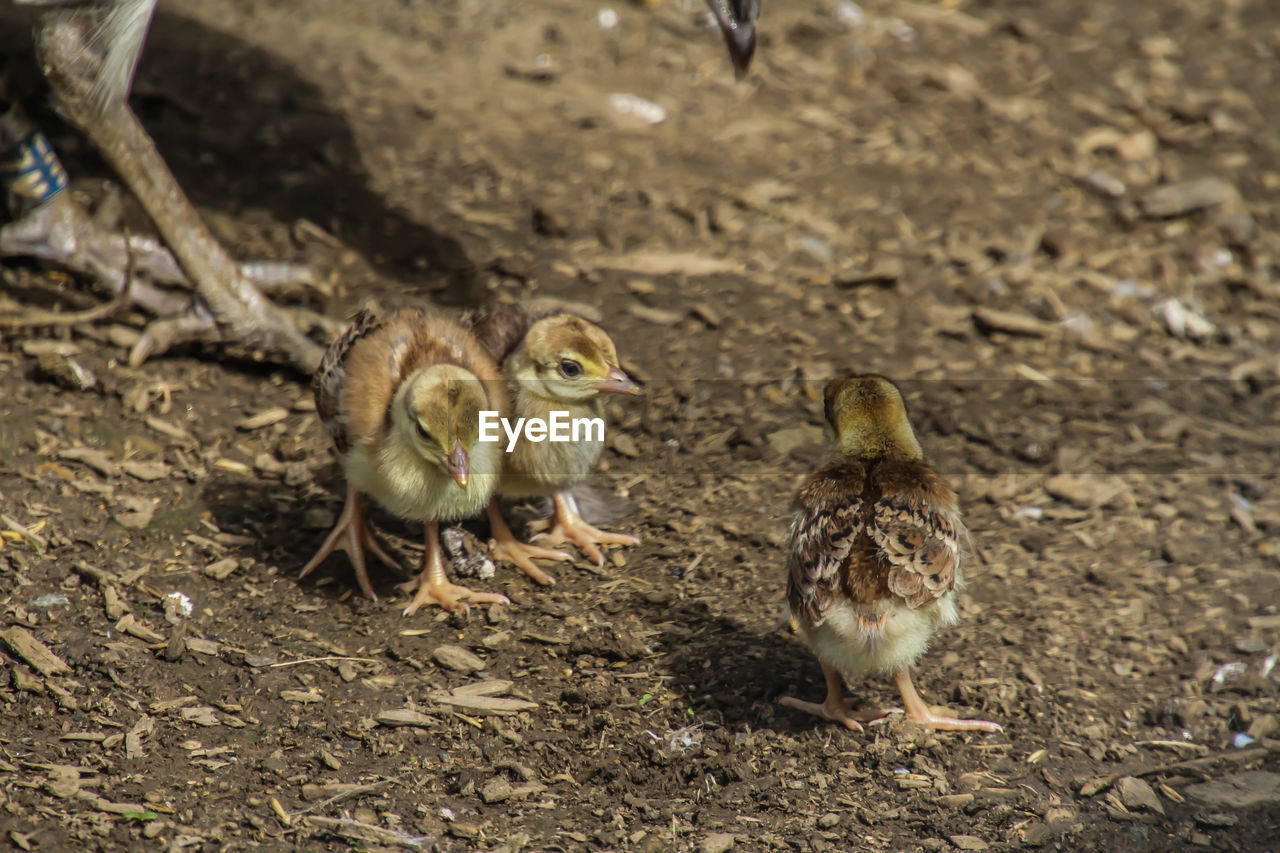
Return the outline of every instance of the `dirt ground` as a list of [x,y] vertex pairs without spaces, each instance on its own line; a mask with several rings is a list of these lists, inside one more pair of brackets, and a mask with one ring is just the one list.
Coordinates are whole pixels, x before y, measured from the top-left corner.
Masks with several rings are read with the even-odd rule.
[[[363,303],[468,305],[547,294],[597,305],[646,398],[610,406],[609,449],[593,486],[624,501],[612,526],[643,538],[604,567],[555,566],[556,587],[536,588],[508,566],[470,584],[507,593],[513,604],[404,618],[394,572],[374,571],[380,601],[362,599],[342,554],[302,582],[295,577],[340,508],[341,478],[300,375],[242,355],[190,348],[130,370],[123,361],[140,316],[65,330],[0,331],[0,623],[0,837],[17,849],[849,850],[1280,851],[1280,211],[1280,7],[1270,0],[847,2],[766,0],[756,69],[738,83],[699,0],[615,6],[616,26],[601,26],[602,4],[400,0],[164,0],[142,62],[133,103],[183,185],[236,255],[306,261],[322,282],[291,297],[343,318]],[[821,698],[818,664],[783,621],[783,541],[790,495],[821,457],[819,390],[826,377],[850,367],[900,379],[926,450],[959,490],[976,548],[959,626],[940,635],[916,674],[931,699],[1005,725],[991,737],[927,733],[896,718],[856,735],[779,706],[780,695]],[[35,305],[85,308],[88,287],[26,260],[4,261],[0,314]],[[115,204],[109,173],[33,94],[32,103],[88,201]],[[406,571],[420,560],[419,531],[374,515]],[[39,360],[51,351],[94,372],[96,387],[73,391]],[[13,65],[25,56],[23,21],[7,20],[0,44]],[[858,703],[893,703],[891,684],[851,684]]]

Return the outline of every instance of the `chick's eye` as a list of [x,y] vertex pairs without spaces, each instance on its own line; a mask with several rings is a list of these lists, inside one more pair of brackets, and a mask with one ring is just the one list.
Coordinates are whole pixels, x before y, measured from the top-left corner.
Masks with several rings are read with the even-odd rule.
[[417,433],[422,440],[427,441],[432,440],[432,437],[421,421],[415,421],[415,426]]
[[571,379],[579,377],[582,373],[582,368],[577,362],[567,359],[561,361],[559,365],[559,372],[566,378]]

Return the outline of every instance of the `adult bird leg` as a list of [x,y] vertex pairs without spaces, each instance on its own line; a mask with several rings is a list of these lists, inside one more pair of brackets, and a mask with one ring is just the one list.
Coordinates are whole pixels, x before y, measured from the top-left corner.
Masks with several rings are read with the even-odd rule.
[[302,372],[311,373],[320,361],[322,349],[301,330],[298,317],[270,302],[225,251],[182,191],[122,94],[104,99],[93,88],[104,61],[87,38],[88,17],[74,13],[46,16],[37,38],[38,54],[63,115],[94,144],[100,153],[142,205],[198,297],[187,314],[153,322],[130,358],[135,362],[185,340],[213,340],[236,343],[281,355]]

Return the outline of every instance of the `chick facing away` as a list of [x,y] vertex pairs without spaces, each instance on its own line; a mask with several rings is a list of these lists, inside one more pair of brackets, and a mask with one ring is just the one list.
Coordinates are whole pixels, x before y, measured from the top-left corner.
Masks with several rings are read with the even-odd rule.
[[854,712],[845,701],[842,681],[874,674],[890,676],[901,693],[906,717],[931,728],[951,730],[993,732],[1002,730],[997,723],[956,718],[950,711],[926,705],[909,676],[936,630],[959,621],[954,595],[964,582],[961,541],[965,534],[955,494],[925,460],[897,386],[880,375],[850,375],[830,381],[823,395],[830,455],[825,465],[806,480],[797,497],[788,553],[788,605],[802,635],[820,661],[828,692],[822,704],[785,697],[781,703],[857,729],[889,712]]

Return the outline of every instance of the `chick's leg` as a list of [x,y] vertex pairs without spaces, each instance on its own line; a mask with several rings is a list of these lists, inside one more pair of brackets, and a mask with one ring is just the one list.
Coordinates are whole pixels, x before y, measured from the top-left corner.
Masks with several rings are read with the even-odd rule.
[[991,733],[1003,731],[1002,726],[993,722],[963,719],[952,716],[948,709],[934,707],[927,704],[915,689],[909,671],[904,669],[893,676],[894,683],[901,693],[906,715],[911,720],[934,729],[957,731],[977,731]]
[[471,603],[509,603],[509,599],[500,594],[476,592],[450,582],[444,570],[444,557],[439,538],[439,523],[431,520],[424,525],[425,543],[424,568],[420,577],[400,585],[400,590],[416,593],[404,611],[404,615],[411,615],[424,605],[437,605],[448,611],[467,609]]
[[788,696],[780,700],[783,705],[812,714],[832,722],[838,722],[853,731],[863,731],[863,723],[873,722],[884,717],[884,713],[876,713],[851,710],[843,695],[843,687],[841,675],[835,668],[820,660],[827,686],[827,698],[821,703],[807,702]]
[[573,542],[596,566],[603,566],[604,556],[597,545],[616,545],[631,546],[639,544],[639,539],[633,536],[600,530],[586,522],[579,512],[576,501],[569,492],[557,492],[552,497],[554,508],[553,525],[550,531],[534,537],[536,541],[545,537],[548,544],[555,545],[566,541]]
[[487,510],[492,536],[490,547],[494,557],[513,563],[535,582],[544,585],[554,585],[554,579],[535,564],[533,559],[546,559],[561,562],[573,559],[569,553],[536,546],[520,542],[502,517],[498,503],[495,499],[490,501]]
[[366,547],[388,567],[399,569],[399,565],[379,544],[369,530],[364,518],[363,506],[359,494],[352,486],[348,485],[344,508],[334,527],[320,548],[299,574],[300,578],[307,576],[336,550],[341,548],[347,552],[354,568],[359,586],[367,598],[377,600],[368,576],[365,555]]

